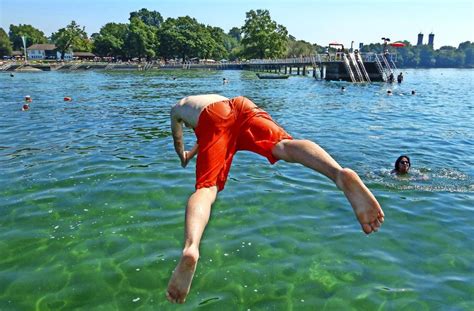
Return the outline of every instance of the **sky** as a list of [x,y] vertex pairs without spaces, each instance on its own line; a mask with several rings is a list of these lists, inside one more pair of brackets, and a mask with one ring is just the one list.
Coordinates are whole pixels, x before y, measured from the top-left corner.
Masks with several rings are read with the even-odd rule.
[[88,35],[97,32],[108,22],[127,23],[130,13],[145,8],[151,11],[158,11],[165,18],[175,18],[188,15],[195,18],[201,23],[222,28],[226,33],[233,27],[240,27],[245,24],[246,12],[251,10],[264,9],[268,10],[273,20],[286,27],[289,33],[297,39],[325,46],[330,42],[339,42],[349,47],[354,40],[354,45],[374,43],[381,43],[381,37],[388,37],[393,41],[406,40],[416,45],[418,32],[424,33],[424,43],[427,43],[429,33],[435,33],[434,44],[435,50],[444,45],[457,46],[462,42],[469,41],[474,42],[474,1],[470,0],[351,0],[225,0],[65,0],[0,0],[0,27],[8,32],[10,24],[29,24],[44,32],[47,37],[73,20],[85,28]]

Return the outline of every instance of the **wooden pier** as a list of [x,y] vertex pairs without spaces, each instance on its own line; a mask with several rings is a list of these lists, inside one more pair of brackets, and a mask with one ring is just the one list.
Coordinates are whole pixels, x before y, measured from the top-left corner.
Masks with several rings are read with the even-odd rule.
[[35,64],[9,63],[0,66],[0,71],[26,71],[30,70],[55,71],[98,70],[141,70],[194,69],[229,70],[247,70],[259,72],[270,72],[294,75],[312,76],[318,79],[347,81],[357,83],[366,83],[374,81],[386,81],[394,74],[396,55],[390,54],[362,53],[339,53],[317,54],[313,56],[305,57],[266,60],[256,59],[243,62],[203,62],[165,63],[154,62],[146,63],[124,63],[86,62],[82,63],[72,62],[48,64],[42,63]]

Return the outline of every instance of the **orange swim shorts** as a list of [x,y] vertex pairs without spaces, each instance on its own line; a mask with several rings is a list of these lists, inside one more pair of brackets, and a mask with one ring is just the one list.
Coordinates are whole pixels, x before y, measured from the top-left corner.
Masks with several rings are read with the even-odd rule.
[[223,190],[231,165],[233,157],[238,150],[244,150],[251,151],[266,157],[272,165],[279,160],[272,155],[272,148],[283,139],[293,139],[290,135],[272,119],[268,113],[258,107],[250,100],[241,96],[232,99],[214,103],[207,106],[201,113],[195,131],[199,148],[196,167],[196,189],[206,187],[217,186],[219,191]]

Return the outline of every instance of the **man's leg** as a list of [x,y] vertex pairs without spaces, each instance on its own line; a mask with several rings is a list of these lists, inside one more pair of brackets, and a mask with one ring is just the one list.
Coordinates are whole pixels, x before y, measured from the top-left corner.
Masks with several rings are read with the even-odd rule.
[[272,153],[276,158],[291,162],[299,163],[316,171],[323,174],[332,180],[342,190],[349,201],[361,225],[364,232],[368,234],[379,229],[384,220],[384,214],[377,200],[355,172],[347,168],[342,168],[327,152],[314,142],[307,140],[282,140],[272,148]]
[[217,187],[214,186],[209,188],[201,188],[191,195],[188,201],[186,210],[185,231],[185,243],[181,259],[175,269],[169,282],[166,296],[170,302],[184,303],[185,299],[189,292],[199,256],[199,246],[201,238],[210,216],[211,207],[217,196]]

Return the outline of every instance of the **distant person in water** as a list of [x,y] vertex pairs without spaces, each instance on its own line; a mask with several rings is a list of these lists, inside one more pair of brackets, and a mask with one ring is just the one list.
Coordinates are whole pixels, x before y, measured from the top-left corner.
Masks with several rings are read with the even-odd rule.
[[389,90],[391,89],[387,90],[387,95],[389,96],[393,95],[391,90]]
[[411,165],[410,158],[406,155],[402,155],[398,157],[395,163],[394,168],[391,172],[393,174],[402,175],[407,174],[409,170]]
[[389,83],[393,83],[394,81],[394,77],[393,73],[390,73],[389,78],[388,76],[388,81]]
[[404,76],[403,78],[403,74],[401,71],[397,77],[397,81],[398,83],[402,83]]
[[346,89],[343,85],[341,88],[341,92],[345,92]]
[[412,90],[411,93],[411,95],[416,95],[416,91],[414,90]]
[[[183,168],[197,154],[195,191],[188,200],[185,216],[185,240],[181,258],[170,279],[166,295],[169,301],[175,303],[184,303],[189,292],[199,256],[199,247],[202,236],[210,217],[211,207],[217,197],[218,191],[223,191],[235,152],[241,150],[247,150],[265,157],[272,165],[279,160],[301,164],[328,177],[344,194],[350,203],[363,231],[368,234],[378,230],[384,221],[384,214],[377,200],[354,171],[340,166],[325,150],[312,141],[294,139],[265,112],[248,99],[242,96],[230,99],[219,95],[210,94],[184,97],[171,108],[171,129],[175,149]],[[183,134],[183,124],[187,127],[193,128],[198,142],[188,151],[184,150]]]
[[227,78],[223,78],[223,84],[227,84],[229,81]]

